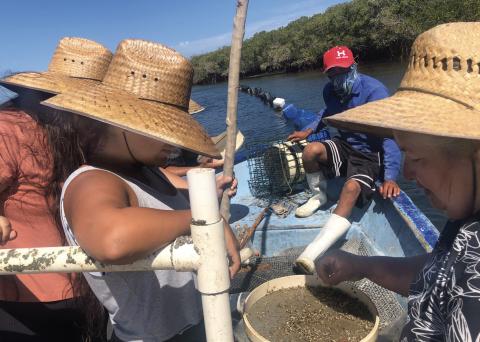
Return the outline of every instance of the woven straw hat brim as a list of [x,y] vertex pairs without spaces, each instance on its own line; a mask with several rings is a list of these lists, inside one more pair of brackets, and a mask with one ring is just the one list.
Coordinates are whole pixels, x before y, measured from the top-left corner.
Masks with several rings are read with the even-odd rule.
[[195,101],[191,99],[189,101],[189,106],[188,111],[191,115],[199,113],[206,109]]
[[[225,152],[227,140],[227,132],[225,131],[220,134],[211,138],[217,149],[221,154],[223,159],[224,157],[225,159]],[[235,152],[239,150],[242,146],[244,142],[244,136],[241,132],[241,131],[237,130],[236,138],[235,151]]]
[[407,132],[411,132],[437,136],[475,140],[480,140],[480,111],[468,107],[452,100],[436,95],[413,91],[398,91],[394,96],[357,107],[325,119],[332,126],[356,132],[363,132],[391,138],[394,130]]
[[[58,94],[78,88],[80,86],[84,86],[88,87],[99,83],[99,81],[70,77],[50,72],[45,72],[41,73],[35,72],[29,73],[21,73],[10,76],[4,79],[0,80],[0,84],[4,84],[6,87],[11,86],[32,89],[54,94]],[[189,106],[189,114],[196,114],[202,112],[205,108],[196,102],[190,99]]]
[[57,73],[47,72],[40,73],[36,72],[31,72],[29,73],[21,73],[10,76],[0,80],[0,84],[1,84],[10,89],[10,86],[25,88],[41,91],[53,94],[57,94],[82,87],[89,87],[100,83],[97,81],[89,79],[76,78],[63,75]]
[[53,97],[41,103],[47,106],[79,114],[139,134],[203,155],[215,158],[221,157],[212,141],[200,124],[185,111],[177,107],[156,102],[138,99],[130,93],[98,83],[95,87],[77,89],[73,92],[64,93]]

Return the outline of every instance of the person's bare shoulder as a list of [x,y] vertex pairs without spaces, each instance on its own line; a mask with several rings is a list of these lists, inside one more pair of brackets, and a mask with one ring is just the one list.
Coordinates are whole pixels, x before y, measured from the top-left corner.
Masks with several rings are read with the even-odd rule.
[[104,206],[124,207],[129,205],[131,201],[133,192],[124,180],[114,174],[104,170],[95,169],[86,171],[76,177],[68,186],[64,195],[64,207],[67,217],[76,212],[94,210]]

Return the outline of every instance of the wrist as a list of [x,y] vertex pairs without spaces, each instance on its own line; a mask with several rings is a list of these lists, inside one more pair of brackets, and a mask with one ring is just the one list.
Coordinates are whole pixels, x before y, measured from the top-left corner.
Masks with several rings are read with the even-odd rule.
[[354,268],[356,271],[357,279],[370,278],[371,274],[370,275],[371,267],[369,267],[369,257],[363,256],[356,256],[353,265],[354,263]]

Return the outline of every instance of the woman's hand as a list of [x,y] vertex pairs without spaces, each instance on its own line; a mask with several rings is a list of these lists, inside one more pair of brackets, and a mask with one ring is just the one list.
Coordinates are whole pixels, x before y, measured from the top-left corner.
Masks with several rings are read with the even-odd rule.
[[227,251],[230,261],[229,271],[231,280],[240,269],[241,261],[239,252],[240,248],[236,237],[227,221],[224,220],[224,230],[226,246]]
[[9,241],[14,239],[18,236],[16,231],[12,229],[10,221],[4,216],[0,216],[0,231],[1,235],[0,236],[1,240],[0,241],[0,245],[4,245],[5,244]]
[[362,270],[364,269],[362,260],[364,260],[363,257],[348,253],[341,250],[335,250],[326,254],[316,261],[316,270],[319,277],[326,285],[336,285],[341,282],[346,281],[353,281],[360,280],[366,276]]
[[230,198],[234,196],[236,196],[235,195],[237,191],[238,182],[235,178],[229,177],[227,177],[222,174],[222,175],[217,176],[216,180],[217,188],[217,195],[219,199],[221,199],[223,194],[224,189],[229,188],[227,193]]

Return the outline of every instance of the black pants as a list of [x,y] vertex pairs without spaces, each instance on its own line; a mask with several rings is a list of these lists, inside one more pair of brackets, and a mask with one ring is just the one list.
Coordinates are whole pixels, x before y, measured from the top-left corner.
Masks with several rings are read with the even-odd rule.
[[81,311],[75,307],[72,299],[47,303],[35,302],[16,302],[0,301],[0,342],[54,342],[58,341],[67,342],[79,342],[83,341],[82,334],[84,325],[84,317]]

